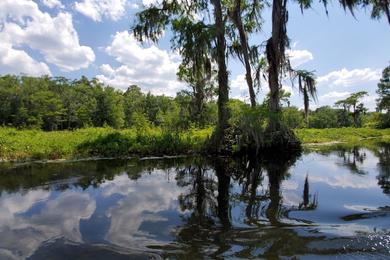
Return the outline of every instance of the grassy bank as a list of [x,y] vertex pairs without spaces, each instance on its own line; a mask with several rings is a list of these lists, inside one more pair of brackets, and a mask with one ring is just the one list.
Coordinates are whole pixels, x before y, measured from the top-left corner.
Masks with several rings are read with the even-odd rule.
[[[139,131],[133,129],[121,130],[116,130],[109,128],[89,128],[72,131],[46,132],[38,130],[18,130],[11,128],[0,128],[0,160],[30,160],[53,159],[63,159],[93,157],[121,157],[134,156],[192,154],[200,151],[204,142],[212,134],[212,128],[204,129],[192,129],[186,132],[179,134],[166,133],[160,129],[146,129]],[[339,142],[358,143],[362,140],[374,140],[390,142],[390,129],[383,130],[367,129],[342,128],[340,129],[299,129],[295,132],[304,144],[316,143]]]
[[18,130],[11,128],[0,128],[0,160],[30,160],[53,159],[63,159],[93,157],[123,157],[130,156],[187,154],[201,151],[202,145],[211,133],[213,129],[192,129],[184,133],[178,134],[167,133],[159,129],[144,129],[141,131],[131,129],[121,130],[115,130],[111,128],[89,128],[70,131],[45,132],[38,130]]
[[322,143],[343,142],[351,144],[358,144],[363,141],[374,140],[386,142],[390,142],[390,129],[382,129],[360,128],[334,128],[330,129],[296,129],[295,132],[300,140],[304,145]]

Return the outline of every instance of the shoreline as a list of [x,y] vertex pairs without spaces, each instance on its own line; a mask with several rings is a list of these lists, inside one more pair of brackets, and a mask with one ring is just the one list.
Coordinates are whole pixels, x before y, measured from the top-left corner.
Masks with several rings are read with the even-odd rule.
[[[213,128],[203,129],[192,129],[179,133],[167,133],[159,129],[152,129],[148,132],[138,133],[131,129],[117,130],[110,128],[89,128],[70,131],[46,132],[35,130],[18,130],[11,128],[0,128],[0,164],[11,163],[49,163],[121,159],[132,159],[137,158],[141,160],[174,158],[200,155],[203,145],[212,132]],[[295,133],[301,142],[303,149],[312,149],[316,150],[334,145],[361,145],[379,142],[390,143],[390,129],[348,128],[335,128],[333,129],[294,129]]]

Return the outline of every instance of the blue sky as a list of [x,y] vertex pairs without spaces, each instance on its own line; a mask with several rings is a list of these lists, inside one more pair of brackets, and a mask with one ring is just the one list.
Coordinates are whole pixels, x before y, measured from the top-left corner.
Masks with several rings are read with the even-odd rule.
[[[159,94],[174,95],[180,88],[185,88],[185,84],[177,81],[174,75],[181,58],[169,50],[169,32],[157,46],[143,45],[134,40],[129,30],[134,19],[134,13],[140,10],[142,3],[148,4],[154,0],[4,0],[0,3],[0,73],[63,76],[70,78],[76,78],[81,76],[96,77],[102,81],[119,89],[126,89],[128,85],[137,84],[144,90]],[[318,81],[318,103],[313,106],[331,105],[336,101],[356,91],[365,90],[371,94],[363,100],[370,109],[375,109],[376,85],[380,77],[382,69],[388,65],[390,60],[390,27],[385,20],[370,20],[370,10],[355,11],[355,19],[350,13],[343,10],[336,0],[329,4],[329,16],[326,16],[323,6],[316,4],[302,15],[298,5],[290,1],[288,32],[292,44],[289,52],[293,67],[315,71]],[[230,60],[229,65],[231,85],[231,96],[245,100],[248,99],[242,66],[238,61]],[[265,22],[263,31],[252,39],[260,43],[269,38],[270,26],[270,10],[265,10],[264,15]],[[292,104],[302,108],[302,99],[296,89],[286,80],[284,88],[292,93]],[[257,98],[261,101],[267,90],[265,83]]]

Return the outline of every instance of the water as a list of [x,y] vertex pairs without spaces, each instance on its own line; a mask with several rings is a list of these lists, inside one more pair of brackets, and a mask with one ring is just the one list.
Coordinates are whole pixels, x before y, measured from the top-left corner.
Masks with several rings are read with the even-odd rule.
[[297,157],[291,155],[284,158],[255,160],[244,158],[238,160],[201,158],[192,158],[153,160],[106,160],[85,162],[11,165],[0,165],[0,259],[112,259],[187,258],[191,259],[208,258],[303,258],[339,258],[390,259],[390,146],[381,145],[368,148],[347,148],[337,147],[321,152],[309,152]]

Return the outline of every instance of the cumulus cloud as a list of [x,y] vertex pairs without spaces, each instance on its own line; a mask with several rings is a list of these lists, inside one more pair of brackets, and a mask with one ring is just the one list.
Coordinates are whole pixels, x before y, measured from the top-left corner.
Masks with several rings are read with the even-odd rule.
[[[337,91],[332,91],[327,93],[320,96],[319,100],[322,105],[330,105],[332,106],[336,101],[341,100],[346,98],[352,94],[352,92],[344,91],[339,92]],[[364,105],[367,108],[371,111],[374,111],[376,107],[376,99],[379,97],[375,94],[371,93],[369,95],[364,97],[360,100]]]
[[[232,99],[233,98],[239,99],[245,102],[249,102],[249,92],[246,80],[245,74],[238,74],[231,82],[231,89],[230,87]],[[269,92],[268,81],[263,78],[261,78],[261,90],[259,94],[262,96],[263,96]],[[291,93],[291,96],[294,96],[294,92],[292,87],[288,85],[284,84],[283,84],[281,88],[287,92]]]
[[348,92],[344,92],[332,91],[330,92],[325,94],[319,97],[319,100],[324,102],[331,101],[329,102],[334,102],[338,100],[343,99],[347,97],[352,93]]
[[376,109],[378,96],[377,94],[370,94],[367,96],[363,97],[361,101],[365,106],[366,107],[371,111],[375,111]]
[[42,0],[42,3],[46,6],[50,8],[64,8],[64,7],[60,0]]
[[[167,221],[166,217],[162,216],[161,212],[169,210],[175,211],[179,210],[178,206],[177,199],[183,190],[177,186],[174,182],[166,182],[166,172],[157,170],[151,175],[144,175],[135,182],[131,181],[126,174],[118,177],[113,180],[102,185],[103,190],[102,195],[108,197],[118,194],[123,195],[120,200],[106,211],[106,215],[110,218],[111,224],[108,232],[105,238],[111,243],[121,246],[129,246],[137,245],[139,248],[148,244],[156,243],[152,234],[142,229],[142,224],[149,222],[163,222]],[[163,226],[159,232],[164,232]]]
[[[241,100],[248,103],[250,102],[249,92],[245,74],[238,74],[231,82],[231,86],[230,90],[231,94],[231,97],[234,98]],[[267,82],[265,82],[262,78],[262,86],[265,86],[265,90],[269,89],[266,87]]]
[[318,78],[317,81],[320,84],[331,86],[333,87],[336,86],[347,87],[357,85],[365,84],[370,82],[377,81],[380,79],[381,74],[380,70],[376,70],[369,68],[357,69],[349,70],[345,68],[337,71],[333,71],[325,75]]
[[[0,199],[0,235],[2,239],[0,241],[0,258],[21,259],[27,258],[44,242],[55,238],[62,237],[74,242],[82,242],[82,237],[80,231],[80,220],[90,218],[96,208],[96,203],[90,195],[78,192],[66,191],[57,196],[52,196],[51,192],[38,189],[22,194],[4,194]],[[42,211],[37,212],[30,216],[23,214],[29,211],[35,204],[40,202],[43,206]]]
[[25,51],[21,50],[14,49],[11,44],[4,42],[0,42],[0,73],[4,73],[15,74],[21,73],[34,76],[51,75],[50,69],[46,64],[42,62],[38,62],[28,55]]
[[[66,71],[72,71],[88,67],[95,59],[95,55],[93,51],[90,47],[80,45],[77,33],[73,26],[72,15],[63,11],[53,18],[50,14],[40,11],[36,2],[25,0],[16,1],[8,0],[4,0],[0,2],[0,37],[3,41],[3,45],[8,47],[6,51],[8,56],[12,55],[17,48],[28,47],[39,52],[47,62],[53,64]],[[36,62],[41,65],[36,68],[29,65],[30,70],[34,70],[34,75],[41,71],[47,72],[44,64]],[[30,59],[30,64],[33,62],[31,57],[29,58],[19,52],[26,60]],[[5,66],[12,67],[12,62],[11,65],[5,63]]]
[[233,89],[236,89],[240,91],[246,91],[248,89],[246,81],[245,74],[239,74],[232,80],[231,85]]
[[183,83],[177,81],[176,74],[180,62],[178,56],[161,49],[154,45],[148,47],[144,47],[130,34],[126,31],[115,33],[111,43],[105,50],[107,54],[115,58],[116,61],[120,63],[120,67],[114,67],[109,64],[103,64],[100,68],[102,74],[97,76],[98,79],[107,84],[121,89],[125,89],[130,85],[134,84],[138,85],[145,91],[150,91],[156,94],[174,95],[179,89],[183,87]]
[[365,90],[369,92],[369,96],[362,98],[361,101],[370,111],[374,111],[376,106],[376,101],[377,95],[375,94],[376,84],[379,80],[381,76],[381,71],[370,68],[356,69],[350,70],[343,68],[343,69],[331,72],[323,76],[318,77],[317,81],[323,92],[326,89],[323,87],[329,87],[330,89],[337,87],[342,87],[346,89],[345,91],[336,91],[332,90],[322,95],[318,98],[322,105],[333,105],[337,101],[346,98],[354,92]]
[[290,60],[291,64],[292,67],[295,68],[310,61],[314,59],[314,57],[312,53],[310,51],[306,50],[287,50],[286,53]]
[[[79,12],[97,22],[101,21],[103,17],[114,21],[118,21],[123,17],[125,13],[125,8],[128,0],[84,0],[81,2],[75,2],[75,9]],[[129,5],[134,8],[136,4],[130,3]]]

